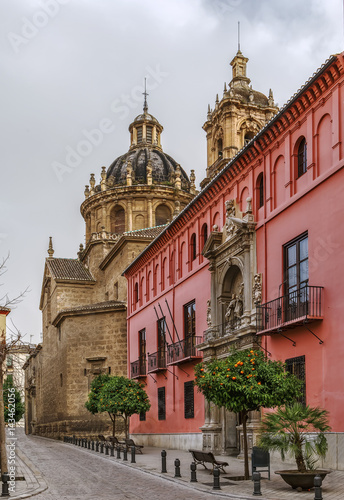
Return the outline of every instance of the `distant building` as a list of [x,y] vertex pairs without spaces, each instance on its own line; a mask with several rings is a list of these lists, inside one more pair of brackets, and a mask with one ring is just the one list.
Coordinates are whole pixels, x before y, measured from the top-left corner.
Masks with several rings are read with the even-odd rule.
[[[177,162],[163,151],[160,139],[163,127],[149,112],[145,98],[143,113],[137,116],[130,126],[130,150],[115,160],[108,169],[102,167],[98,186],[93,173],[85,190],[85,199],[81,206],[81,212],[86,226],[86,246],[80,245],[77,259],[55,257],[51,238],[45,265],[40,305],[43,319],[43,341],[31,355],[25,366],[27,399],[26,431],[31,433],[58,438],[65,434],[96,434],[110,431],[110,419],[103,415],[92,416],[84,407],[93,378],[98,374],[127,375],[126,280],[121,274],[128,265],[192,199],[196,193],[194,172],[189,177]],[[149,282],[145,293],[150,294]]]
[[[329,446],[327,466],[344,469],[340,451],[343,447],[343,389],[341,367],[344,351],[342,328],[344,313],[340,291],[343,281],[344,239],[342,228],[344,220],[344,147],[344,53],[329,58],[324,64],[270,121],[234,156],[218,173],[212,156],[208,162],[208,178],[203,189],[194,199],[125,270],[128,281],[128,352],[131,377],[143,380],[152,403],[149,413],[131,418],[131,432],[138,441],[159,446],[198,447],[220,453],[239,454],[242,450],[242,428],[239,416],[206,403],[192,385],[194,364],[203,359],[227,357],[230,348],[260,347],[267,355],[285,362],[287,369],[306,382],[303,401],[312,406],[319,406],[328,410],[332,432],[328,434]],[[250,446],[254,445],[261,412],[251,412],[248,425]],[[148,297],[141,285],[147,283],[147,276],[155,273],[152,292]],[[206,135],[214,147],[213,131],[216,127],[209,118]]]

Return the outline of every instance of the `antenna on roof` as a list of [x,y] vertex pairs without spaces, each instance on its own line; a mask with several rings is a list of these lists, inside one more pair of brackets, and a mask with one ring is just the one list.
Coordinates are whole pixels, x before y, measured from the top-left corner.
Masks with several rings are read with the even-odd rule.
[[147,96],[149,95],[146,90],[146,76],[145,78],[145,82],[143,95],[145,96],[144,99],[144,104],[143,109],[144,113],[147,113],[148,111]]
[[238,52],[240,52],[240,21],[238,21]]

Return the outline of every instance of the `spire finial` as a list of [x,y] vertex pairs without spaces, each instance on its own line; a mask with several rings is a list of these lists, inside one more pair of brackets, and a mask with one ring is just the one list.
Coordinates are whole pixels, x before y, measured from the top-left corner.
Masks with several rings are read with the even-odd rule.
[[145,76],[145,81],[144,90],[145,90],[143,94],[144,96],[144,104],[143,109],[144,113],[147,113],[148,111],[147,96],[149,95],[146,90],[146,78]]
[[240,52],[240,21],[238,21],[238,52]]
[[53,258],[54,250],[53,248],[52,237],[49,237],[49,245],[48,252],[49,258]]

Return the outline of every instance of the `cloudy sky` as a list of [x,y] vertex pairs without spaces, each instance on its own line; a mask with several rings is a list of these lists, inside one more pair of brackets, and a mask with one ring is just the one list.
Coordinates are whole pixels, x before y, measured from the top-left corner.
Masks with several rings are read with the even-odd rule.
[[[84,223],[79,211],[84,189],[92,172],[99,182],[101,166],[108,167],[115,158],[129,149],[128,126],[142,108],[143,80],[147,78],[149,110],[164,127],[162,142],[165,151],[176,159],[188,173],[195,168],[198,183],[203,179],[206,165],[206,141],[202,126],[205,120],[208,103],[213,107],[217,92],[221,98],[224,83],[231,80],[230,62],[237,50],[237,25],[240,21],[241,51],[249,58],[248,73],[254,88],[266,94],[272,87],[276,101],[281,107],[329,56],[343,50],[343,0],[155,0],[1,0],[0,11],[2,84],[0,121],[1,125],[0,258],[10,255],[0,291],[13,297],[29,286],[30,291],[9,317],[8,325],[13,329],[10,317],[28,341],[40,341],[41,315],[38,306],[49,235],[53,237],[55,256],[75,258],[80,243],[84,243]],[[94,145],[85,147],[85,140],[92,131]]]

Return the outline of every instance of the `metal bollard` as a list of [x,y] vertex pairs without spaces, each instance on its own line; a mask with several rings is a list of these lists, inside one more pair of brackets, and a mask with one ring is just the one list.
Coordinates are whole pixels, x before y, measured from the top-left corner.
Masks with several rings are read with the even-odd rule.
[[88,440],[88,447],[87,445],[88,449],[91,449],[91,442],[92,441]]
[[75,435],[73,435],[72,442],[74,444],[76,444],[76,439]]
[[96,447],[95,451],[98,452],[99,450],[99,443],[100,442],[96,441]]
[[114,446],[115,445],[111,444],[110,449],[110,456],[114,457]]
[[177,457],[177,460],[176,458],[174,462],[175,468],[175,473],[174,477],[181,477],[180,466],[180,461]]
[[166,464],[166,458],[167,454],[165,450],[162,450],[161,453],[162,464],[162,468],[161,473],[167,473]]
[[221,489],[220,484],[220,472],[219,468],[215,467],[214,466],[213,473],[213,490],[217,490]]
[[127,461],[127,449],[125,446],[123,449],[123,461]]
[[121,451],[120,446],[117,446],[116,450],[117,452],[117,458],[120,459],[121,457]]
[[102,441],[100,444],[100,453],[103,453],[104,451],[104,444]]
[[253,496],[260,496],[262,495],[261,490],[261,482],[260,484],[261,479],[261,475],[260,473],[255,471],[252,475],[252,479],[254,484],[254,487]]
[[108,444],[105,444],[105,455],[109,455],[109,448]]
[[314,500],[323,500],[322,491],[322,487],[321,489],[322,484],[322,480],[320,475],[316,475],[314,478],[314,491],[315,493]]
[[131,463],[136,463],[135,456],[135,446],[131,446]]
[[190,466],[191,472],[191,477],[190,482],[197,482],[196,472],[197,466],[196,468],[196,463],[194,462],[192,462]]
[[8,473],[5,473],[1,475],[2,481],[2,497],[10,496],[9,491],[9,484],[8,486],[9,477]]

